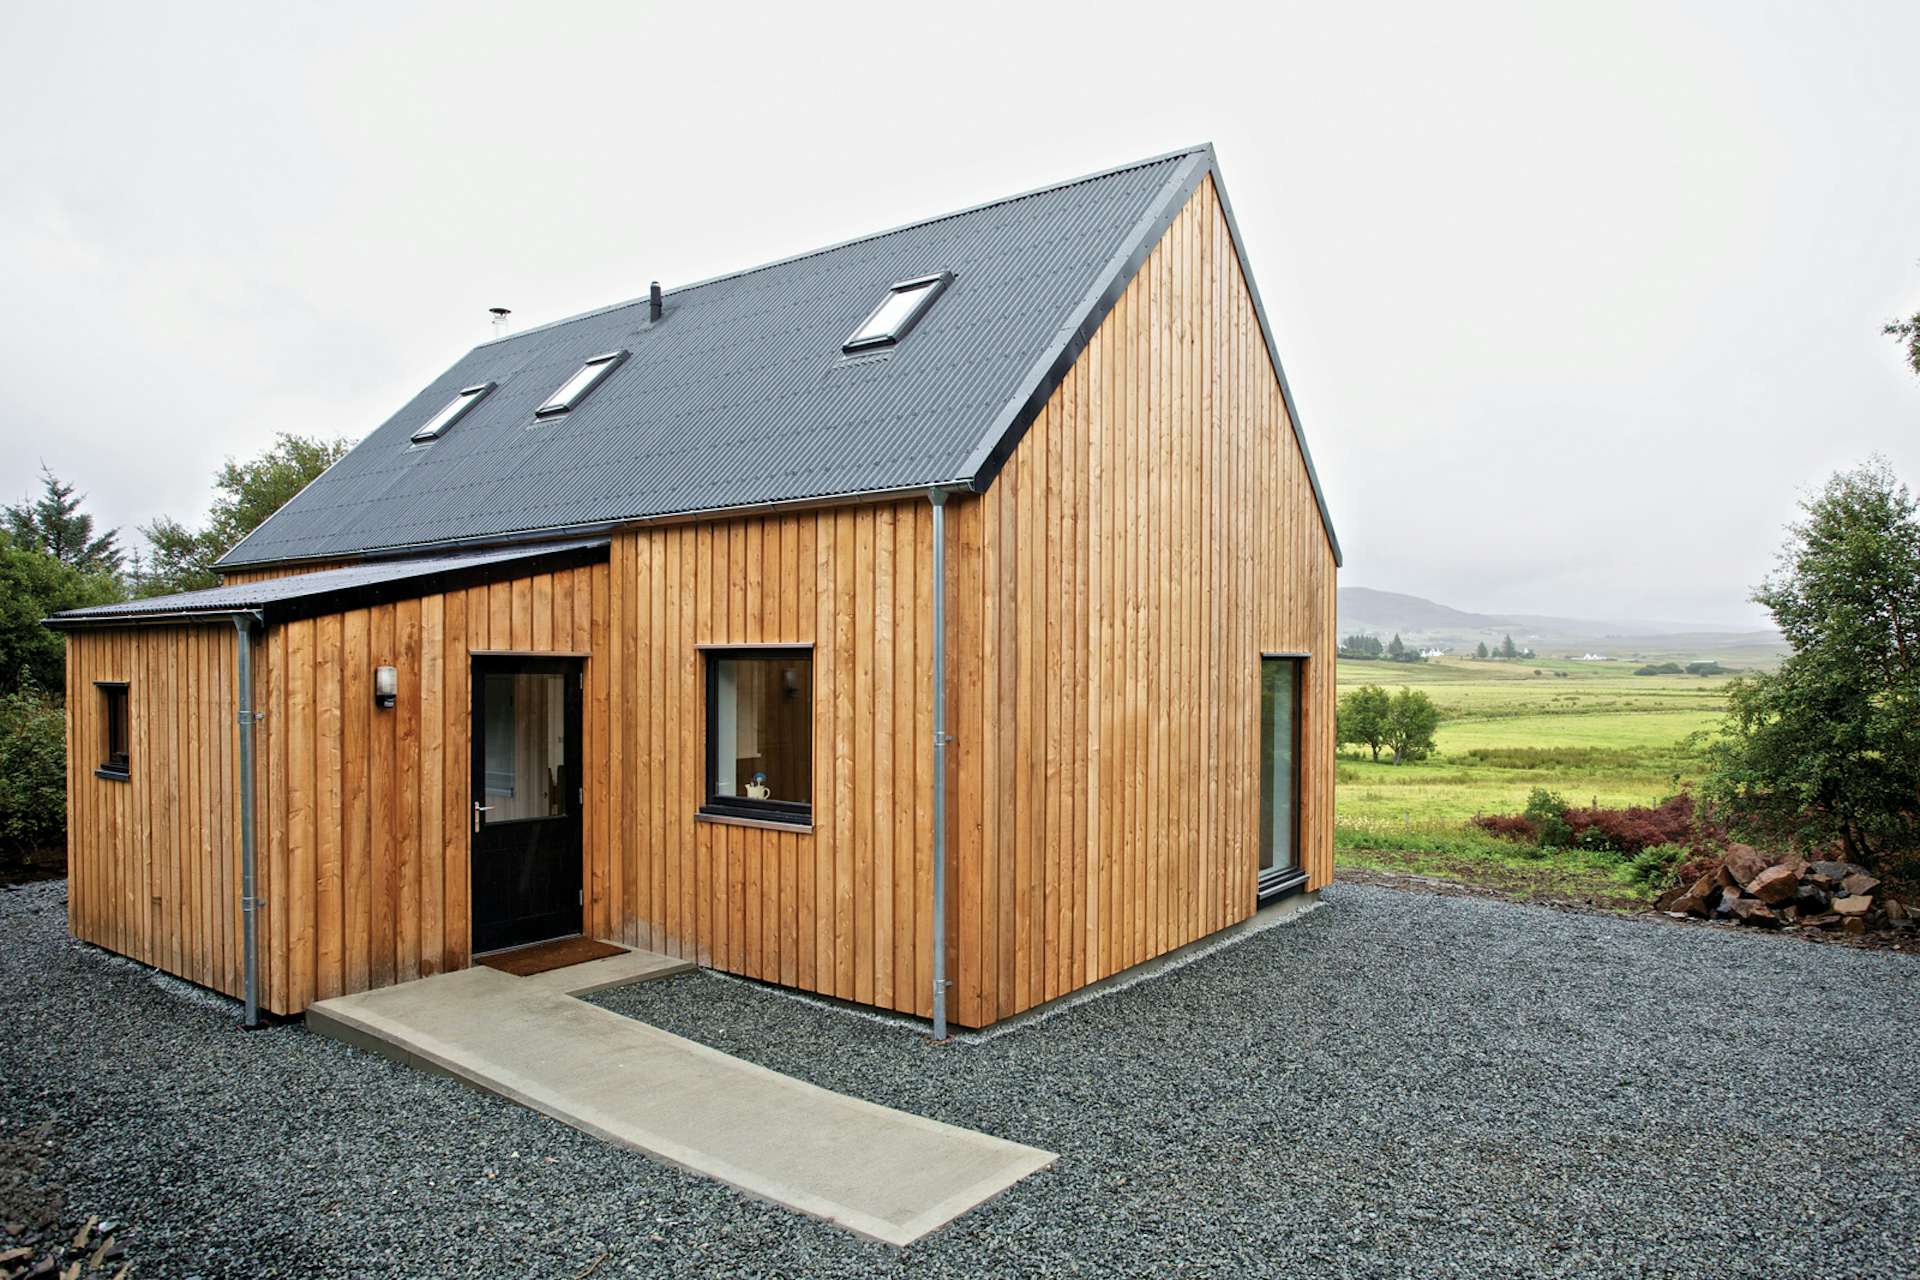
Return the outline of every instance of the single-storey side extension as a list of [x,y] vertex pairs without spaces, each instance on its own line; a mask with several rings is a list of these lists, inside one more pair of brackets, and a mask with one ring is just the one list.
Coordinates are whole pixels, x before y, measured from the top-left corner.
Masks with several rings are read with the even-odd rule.
[[1332,877],[1336,541],[1212,149],[1201,146],[489,341],[471,351],[225,557],[220,588],[57,615],[68,638],[70,912],[74,935],[281,1015],[318,1000],[470,965],[475,954],[583,932],[810,992],[974,1028],[1020,1013],[1245,920],[1264,897],[1322,888]]

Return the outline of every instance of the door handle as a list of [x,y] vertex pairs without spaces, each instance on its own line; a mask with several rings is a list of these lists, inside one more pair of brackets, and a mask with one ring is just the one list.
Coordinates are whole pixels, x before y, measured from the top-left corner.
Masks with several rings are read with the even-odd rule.
[[495,806],[485,805],[475,802],[473,806],[473,830],[475,834],[479,833],[482,823],[481,814],[491,811]]

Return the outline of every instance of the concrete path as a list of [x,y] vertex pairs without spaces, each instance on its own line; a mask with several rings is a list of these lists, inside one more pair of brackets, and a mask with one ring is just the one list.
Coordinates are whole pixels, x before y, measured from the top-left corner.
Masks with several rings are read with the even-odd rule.
[[866,1237],[899,1246],[911,1243],[1053,1161],[1056,1155],[818,1088],[573,998],[573,993],[683,971],[691,965],[642,951],[524,978],[480,967],[317,1003],[306,1014],[311,1029],[507,1097],[600,1138],[727,1183],[748,1194],[825,1219]]

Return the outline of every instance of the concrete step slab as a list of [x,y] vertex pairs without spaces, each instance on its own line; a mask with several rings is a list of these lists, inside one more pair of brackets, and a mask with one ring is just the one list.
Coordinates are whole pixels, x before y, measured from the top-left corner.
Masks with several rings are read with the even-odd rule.
[[[1055,1154],[825,1090],[575,999],[552,973],[521,979],[484,966],[318,1003],[306,1015],[313,1030],[457,1078],[602,1138],[886,1243],[903,1247],[1054,1161]],[[594,990],[611,984],[610,970],[587,978]],[[626,960],[613,956],[575,969]]]

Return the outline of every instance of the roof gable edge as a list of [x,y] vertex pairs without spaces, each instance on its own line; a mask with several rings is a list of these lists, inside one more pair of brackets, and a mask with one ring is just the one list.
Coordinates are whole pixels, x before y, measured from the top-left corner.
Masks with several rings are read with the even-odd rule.
[[1252,273],[1214,149],[1210,143],[1192,150],[1193,160],[1170,176],[1162,195],[1115,256],[1111,268],[1077,313],[1073,327],[1037,361],[1026,395],[1010,402],[1007,410],[970,452],[957,479],[976,492],[985,492],[1140,269],[1170,225],[1203,180],[1211,175],[1235,256],[1255,314],[1336,567],[1343,567],[1343,554],[1258,287]]
[[1216,159],[1209,168],[1243,281],[1251,301],[1279,388],[1296,443],[1299,448],[1336,568],[1343,567],[1344,557],[1337,535],[1265,308],[1245,251],[1243,240]]
[[986,491],[1052,395],[1146,261],[1163,234],[1215,162],[1211,142],[1174,155],[1187,154],[1191,157],[1168,178],[1159,196],[1113,256],[1103,274],[1029,371],[1024,395],[1016,396],[968,453],[955,479],[976,492]]

